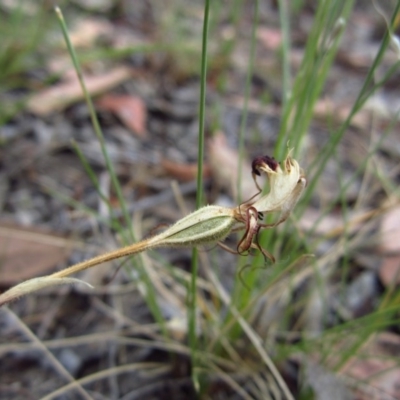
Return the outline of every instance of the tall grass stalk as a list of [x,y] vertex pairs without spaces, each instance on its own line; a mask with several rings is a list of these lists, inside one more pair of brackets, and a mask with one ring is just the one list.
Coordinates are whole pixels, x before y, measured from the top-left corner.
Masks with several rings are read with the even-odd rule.
[[249,99],[251,91],[251,84],[252,78],[254,71],[254,67],[256,47],[256,37],[257,29],[259,21],[259,0],[254,1],[254,21],[252,27],[250,48],[249,57],[249,61],[246,76],[243,110],[241,120],[239,131],[238,149],[239,155],[237,189],[238,196],[236,200],[237,205],[238,204],[247,199],[241,199],[242,171],[245,146],[245,136],[246,128],[248,117],[248,107]]
[[[301,149],[301,145],[310,124],[313,114],[314,106],[320,94],[337,51],[343,31],[344,25],[348,19],[353,5],[353,0],[347,1],[342,0],[333,2],[325,1],[319,2],[315,17],[313,26],[308,38],[302,63],[292,87],[289,91],[290,97],[282,111],[282,119],[275,150],[276,157],[282,158],[286,150],[287,143],[296,149],[296,155]],[[290,50],[283,47],[284,52]]]
[[[121,186],[110,158],[108,154],[102,130],[96,114],[94,106],[89,93],[87,90],[81,68],[74,48],[72,44],[68,33],[68,29],[61,10],[59,7],[55,7],[55,11],[60,24],[63,35],[71,58],[81,86],[90,115],[93,128],[101,147],[102,154],[106,164],[106,167],[110,175],[113,187],[115,191],[121,207],[126,226],[127,226],[129,235],[127,236],[124,229],[118,229],[126,245],[135,241],[131,221],[122,192]],[[144,294],[148,305],[155,319],[156,319],[165,335],[166,334],[164,319],[161,311],[156,299],[156,294],[148,274],[140,256],[135,258],[135,265],[140,273],[140,277],[145,282],[146,288]],[[94,172],[88,163],[84,161],[85,169],[89,172],[89,176],[97,189],[100,196],[103,196]],[[106,203],[109,209],[112,220],[114,222],[112,206],[108,199],[101,197]],[[82,159],[82,153],[78,152],[79,157]]]
[[[237,202],[238,204],[247,199],[241,199],[240,197],[242,181],[242,174],[243,162],[245,151],[245,140],[246,128],[248,117],[248,106],[251,90],[251,86],[254,70],[255,58],[257,42],[256,38],[259,21],[259,0],[254,1],[254,17],[252,27],[248,66],[246,76],[243,111],[241,117],[241,123],[239,133],[239,144],[238,149],[239,155],[237,189],[238,197]],[[256,274],[252,273],[246,275],[244,281],[236,280],[232,302],[240,310],[248,303],[251,295],[251,291],[247,289],[253,287]],[[237,269],[242,269],[247,261],[247,259],[239,258]]]
[[290,25],[291,17],[289,11],[289,7],[288,0],[279,0],[279,11],[280,23],[282,34],[282,98],[282,109],[285,109],[291,94],[291,82],[290,59],[290,52],[291,48],[290,41]]
[[[324,1],[319,2],[311,31],[308,37],[301,66],[297,73],[292,86],[288,90],[289,96],[283,104],[280,129],[277,136],[274,154],[278,159],[282,158],[287,150],[287,147],[294,148],[297,154],[302,152],[302,145],[309,128],[313,115],[314,106],[323,88],[338,48],[345,26],[351,12],[353,4],[353,0],[347,1],[342,0],[335,2]],[[282,249],[283,240],[276,236],[276,231],[264,231],[260,236],[260,242],[265,246],[271,246],[271,242],[277,244],[276,250]],[[306,189],[308,196],[303,196],[303,200],[299,206],[303,211],[308,202],[318,179],[313,175],[313,171],[307,168],[308,184]],[[282,50],[284,59],[289,57],[290,46],[284,43]],[[263,263],[262,256],[256,256],[251,266],[258,266]],[[279,237],[286,237],[289,227],[287,223]],[[333,149],[337,146],[338,142],[331,141],[325,146]],[[289,257],[289,263],[296,258],[296,247]],[[287,15],[287,5],[284,0],[280,6]],[[319,173],[324,169],[320,159],[318,166]],[[290,15],[285,16],[290,20]],[[285,69],[282,75],[285,76]],[[283,69],[288,68],[283,65]],[[302,214],[297,211],[297,215]]]
[[[202,41],[201,72],[200,81],[199,116],[198,147],[198,158],[197,181],[196,208],[199,209],[203,203],[203,170],[205,126],[205,108],[206,96],[207,74],[207,56],[210,10],[210,0],[205,0],[204,11]],[[200,391],[200,384],[198,372],[198,353],[197,326],[196,322],[197,306],[197,286],[198,264],[198,251],[195,247],[192,252],[192,272],[190,288],[188,292],[189,301],[188,318],[188,329],[189,343],[191,351],[192,373],[192,378],[196,391]]]
[[[368,99],[374,94],[377,89],[381,87],[400,66],[400,61],[396,62],[386,73],[381,80],[375,82],[375,76],[377,69],[381,62],[385,53],[388,48],[391,39],[392,31],[387,30],[381,44],[378,52],[366,76],[363,86],[358,95],[346,120],[333,134],[329,142],[322,150],[319,156],[310,167],[313,177],[305,194],[305,201],[309,200],[322,173],[327,162],[330,158],[339,143],[342,139],[348,129],[353,118],[356,114],[363,106]],[[399,12],[400,8],[400,2],[397,2],[391,21],[391,27],[395,23],[395,19]]]
[[[88,91],[87,90],[81,68],[74,48],[70,40],[67,27],[62,13],[59,7],[56,7],[55,9],[62,31],[68,50],[70,55],[86,101],[88,107],[92,125],[98,140],[100,144],[103,157],[106,163],[106,167],[110,174],[111,180],[122,209],[125,220],[129,221],[130,219],[122,193],[121,187],[116,174],[112,163],[107,151],[103,134],[96,113],[94,106]],[[90,176],[94,182],[97,188],[100,188],[93,172]],[[130,240],[134,240],[132,228],[129,223]],[[106,199],[106,203],[109,208],[110,213],[112,216],[112,211],[111,204]],[[88,164],[85,164],[87,169]]]

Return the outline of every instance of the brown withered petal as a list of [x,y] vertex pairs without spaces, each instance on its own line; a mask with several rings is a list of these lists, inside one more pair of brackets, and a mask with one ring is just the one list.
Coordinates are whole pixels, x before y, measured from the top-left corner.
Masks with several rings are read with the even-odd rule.
[[266,164],[271,170],[276,171],[279,166],[279,163],[272,157],[266,155],[264,156],[260,156],[255,158],[252,163],[252,173],[257,175],[260,176],[260,171],[261,167],[265,167]]

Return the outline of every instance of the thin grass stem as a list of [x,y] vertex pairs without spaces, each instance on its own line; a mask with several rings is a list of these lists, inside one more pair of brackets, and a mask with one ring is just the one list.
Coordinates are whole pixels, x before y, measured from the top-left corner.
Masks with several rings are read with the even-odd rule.
[[[199,123],[198,144],[198,159],[197,182],[196,209],[199,209],[203,203],[203,170],[204,148],[204,138],[206,90],[207,58],[208,36],[210,21],[210,0],[205,0],[203,25],[202,42],[201,70],[200,85]],[[197,295],[198,255],[197,247],[192,250],[192,273],[190,287],[188,294],[189,301],[188,318],[188,328],[189,342],[191,351],[192,367],[192,380],[197,393],[200,389],[200,383],[197,369],[198,361],[198,356],[197,329],[196,325]]]
[[258,24],[259,16],[259,0],[256,0],[255,3],[254,20],[252,27],[251,40],[249,62],[247,70],[245,86],[244,103],[239,132],[239,143],[238,147],[239,157],[238,169],[237,190],[237,198],[236,200],[237,204],[240,204],[242,200],[241,198],[242,170],[244,154],[244,141],[246,128],[248,117],[248,105],[251,89],[251,82],[254,70],[255,57],[256,45],[256,36]]
[[291,85],[290,58],[290,17],[288,1],[286,0],[279,0],[279,11],[280,23],[282,34],[282,96],[282,108],[285,108],[290,95]]
[[[122,211],[130,233],[130,242],[135,240],[131,226],[129,214],[122,194],[122,190],[110,158],[107,151],[103,134],[89,93],[86,87],[81,68],[74,48],[70,40],[67,27],[62,13],[60,7],[55,7],[55,11],[59,21],[66,44],[75,68],[89,111],[93,127],[100,144],[102,153],[114,187],[116,194],[121,206]],[[111,205],[108,203],[110,210],[110,214],[112,215]]]

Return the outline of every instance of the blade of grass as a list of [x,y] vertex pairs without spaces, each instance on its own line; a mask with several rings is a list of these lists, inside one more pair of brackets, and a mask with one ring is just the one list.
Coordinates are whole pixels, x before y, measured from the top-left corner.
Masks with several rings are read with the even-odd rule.
[[[275,155],[279,160],[287,151],[287,146],[294,147],[297,154],[301,150],[302,142],[307,132],[313,116],[314,105],[322,89],[337,51],[343,30],[342,25],[349,15],[352,9],[353,1],[344,2],[339,0],[338,2],[320,2],[316,14],[313,27],[308,38],[302,64],[294,82],[290,97],[284,106],[282,112],[282,121],[275,148]],[[274,242],[281,241],[288,233],[290,226],[286,223],[277,238],[274,238],[275,231],[263,231],[260,236],[260,246],[267,246]],[[259,265],[262,261],[262,256],[256,256],[251,266]],[[303,210],[310,200],[305,193],[302,200]],[[310,181],[305,192],[311,197],[312,191]],[[291,254],[289,262],[293,260],[296,254]],[[285,46],[282,51],[290,51]],[[307,175],[312,175],[309,168]],[[334,144],[334,148],[338,145],[339,141]],[[319,172],[323,169],[319,167]]]
[[[204,147],[204,135],[205,109],[207,61],[208,34],[209,30],[210,0],[205,0],[204,11],[202,41],[201,71],[200,84],[199,126],[198,141],[198,158],[197,181],[196,209],[198,209],[202,206],[203,200],[203,169]],[[188,331],[192,365],[192,378],[194,386],[197,392],[200,390],[200,383],[197,368],[198,362],[198,358],[197,354],[198,350],[196,322],[197,299],[196,295],[197,291],[198,257],[198,251],[195,247],[192,252],[192,274],[189,292],[188,293],[189,300],[188,319]]]
[[62,364],[43,342],[41,338],[36,335],[11,309],[5,308],[4,310],[7,314],[9,319],[24,335],[28,339],[30,343],[34,343],[38,349],[40,349],[48,363],[53,366],[57,373],[67,381],[71,388],[76,390],[80,395],[84,399],[89,400],[93,399],[80,382],[77,381],[75,377],[71,375],[67,368]]
[[[313,178],[309,184],[304,194],[304,202],[308,202],[323,171],[326,164],[337,146],[343,137],[349,126],[352,119],[365,103],[370,96],[382,85],[384,81],[380,81],[376,84],[373,83],[376,70],[383,58],[385,52],[390,42],[391,32],[387,30],[377,54],[368,72],[367,76],[356,100],[346,120],[336,132],[332,135],[328,144],[324,147],[315,161],[310,167],[310,172],[314,172]],[[398,2],[392,16],[391,23],[392,27],[399,12],[400,8],[400,2]],[[385,74],[385,81],[389,78],[389,73],[393,73],[398,69],[400,62],[396,62],[389,70],[387,74]]]
[[251,89],[251,82],[254,70],[255,57],[256,45],[256,36],[259,18],[259,0],[256,0],[255,3],[254,18],[254,22],[252,28],[249,63],[247,70],[245,86],[244,103],[243,112],[242,112],[240,129],[239,130],[239,143],[238,147],[239,157],[238,170],[237,189],[238,197],[239,198],[235,199],[237,204],[240,204],[242,200],[240,195],[241,191],[242,176],[241,171],[242,171],[244,154],[244,142],[246,127],[248,116],[248,105]]
[[285,109],[287,103],[290,96],[291,78],[290,65],[290,48],[291,50],[290,41],[290,14],[288,8],[288,4],[287,0],[279,0],[279,11],[280,23],[282,34],[282,70],[283,74],[282,87],[282,109]]
[[95,173],[88,162],[86,158],[79,147],[76,141],[72,139],[71,143],[83,166],[96,191],[99,195],[102,201],[106,203],[110,211],[111,209],[111,205],[109,200],[104,194],[100,187],[97,177]]
[[337,51],[343,29],[340,29],[340,24],[348,18],[353,5],[352,1],[323,2],[319,3],[313,26],[308,39],[302,63],[292,88],[290,97],[282,111],[282,121],[275,148],[275,157],[282,158],[286,151],[288,141],[290,141],[290,146],[295,148],[295,155],[301,150],[301,143],[307,131],[313,115],[314,105],[322,89]]
[[[259,274],[259,270],[253,269],[246,277],[245,283],[246,288],[238,278],[235,281],[235,286],[234,295],[232,299],[233,306],[229,307],[231,312],[229,316],[226,320],[224,326],[228,326],[235,322],[229,333],[229,338],[234,341],[240,336],[242,332],[245,332],[270,370],[279,387],[288,399],[292,399],[292,396],[275,365],[267,353],[261,346],[261,342],[257,335],[247,323],[240,310],[245,309],[251,300],[252,291],[247,288],[254,288],[256,279]],[[248,112],[248,103],[250,95],[251,80],[254,69],[256,46],[256,36],[259,20],[259,1],[255,0],[254,21],[252,29],[251,40],[249,63],[247,70],[245,89],[245,99],[241,122],[239,137],[239,153],[238,194],[239,196],[241,184],[241,173],[244,151],[244,141]],[[240,197],[237,202],[240,203]]]
[[[93,127],[100,144],[102,153],[105,161],[107,170],[109,171],[112,183],[121,207],[129,235],[127,236],[124,229],[119,231],[126,244],[134,242],[135,239],[128,210],[122,194],[121,186],[107,151],[103,134],[95,111],[94,106],[85,84],[81,68],[74,48],[70,40],[67,27],[62,13],[60,7],[55,7],[55,11],[59,21],[65,41],[81,86],[89,111]],[[164,319],[160,308],[157,302],[156,294],[150,278],[145,268],[141,257],[140,256],[135,259],[138,261],[137,268],[140,273],[140,278],[144,280],[146,288],[144,295],[148,305],[154,317],[160,325],[160,327],[166,337],[167,333]],[[111,217],[113,214],[113,210],[110,203],[107,201]],[[93,170],[91,175],[94,175]]]
[[[286,399],[290,400],[294,399],[290,391],[285,382],[265,348],[262,338],[253,329],[243,316],[241,312],[233,305],[230,297],[226,291],[222,286],[216,277],[215,272],[209,269],[209,276],[214,285],[219,293],[219,295],[224,304],[228,307],[230,312],[233,317],[232,320],[239,323],[244,333],[248,338],[265,364],[268,368],[280,388]],[[224,325],[219,335],[223,335]],[[217,348],[221,347],[217,343]]]
[[[330,200],[329,204],[326,205],[321,213],[307,233],[308,236],[315,236],[315,230],[323,218],[331,212],[337,205],[341,198],[342,193],[346,193],[349,188],[363,172],[370,162],[372,158],[380,148],[383,142],[387,137],[395,128],[399,115],[399,114],[395,116],[386,130],[373,145],[368,151],[362,161],[352,175],[341,185],[340,192]],[[391,187],[389,181],[385,176],[381,176],[378,170],[373,170],[374,173],[381,182],[382,180],[382,186],[387,186],[392,192],[396,191],[397,187]],[[296,253],[299,250],[300,246],[306,246],[308,252],[313,252],[304,239],[296,242],[292,248],[292,251]],[[313,242],[313,248],[317,248],[325,238],[321,237]],[[297,210],[301,210],[297,214],[300,216],[305,206],[304,202],[298,206]],[[300,233],[297,237],[301,237]]]
[[[91,98],[87,90],[80,65],[74,48],[70,40],[67,27],[62,13],[60,7],[55,7],[55,11],[57,15],[67,47],[75,68],[89,111],[91,120],[95,133],[100,144],[102,153],[106,164],[107,170],[109,171],[113,186],[116,192],[116,194],[121,206],[125,220],[128,224],[130,235],[130,241],[134,241],[133,231],[129,223],[130,219],[122,193],[122,190],[110,158],[107,151],[103,134]],[[110,208],[110,214],[112,215],[112,209]]]
[[[239,156],[238,170],[237,189],[238,196],[237,203],[238,205],[243,200],[240,198],[242,179],[242,173],[244,154],[244,141],[248,116],[248,104],[251,91],[251,83],[254,70],[256,49],[257,42],[256,39],[257,30],[259,22],[259,9],[260,7],[259,0],[256,0],[254,4],[254,21],[252,27],[249,62],[247,70],[245,86],[244,103],[239,134],[239,144],[238,148]],[[251,274],[247,274],[244,280],[245,286],[243,286],[243,282],[237,277],[235,281],[235,286],[233,298],[233,302],[240,311],[249,301],[252,292],[247,288],[252,288],[259,272],[258,270],[253,270]],[[242,269],[247,259],[239,258],[239,260],[237,268]],[[240,329],[236,333],[232,332],[234,336],[239,335],[241,330],[240,326],[236,325],[237,329]]]

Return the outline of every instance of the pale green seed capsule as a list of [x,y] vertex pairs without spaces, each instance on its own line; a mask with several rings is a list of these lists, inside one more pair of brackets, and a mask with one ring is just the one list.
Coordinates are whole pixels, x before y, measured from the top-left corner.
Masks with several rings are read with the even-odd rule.
[[233,227],[237,221],[234,217],[234,209],[213,205],[209,205],[199,209],[183,218],[167,229],[163,232],[149,239],[148,243],[150,247],[161,246],[186,247],[190,247],[212,243],[223,240],[231,232]]

